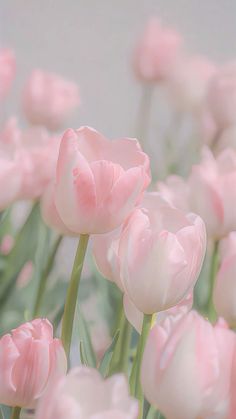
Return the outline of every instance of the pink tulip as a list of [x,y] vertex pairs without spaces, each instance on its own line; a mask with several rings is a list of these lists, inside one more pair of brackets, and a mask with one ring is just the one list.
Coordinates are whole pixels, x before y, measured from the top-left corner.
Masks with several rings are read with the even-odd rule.
[[137,203],[141,199],[143,191],[147,186],[150,180],[149,173],[149,159],[142,151],[136,140],[126,138],[112,141],[108,140],[98,132],[88,127],[82,127],[75,131],[71,129],[66,131],[61,141],[57,169],[55,192],[55,204],[60,217],[68,229],[75,233],[82,234],[97,234],[109,232],[121,225]]
[[144,33],[137,46],[134,57],[134,69],[137,77],[144,81],[151,82],[156,82],[164,80],[175,65],[181,53],[182,45],[182,40],[180,35],[175,30],[162,26],[161,22],[155,17],[149,20],[145,29]]
[[0,367],[1,371],[0,386],[0,402],[10,406],[33,407],[38,399],[44,392],[49,382],[59,375],[66,372],[66,356],[60,340],[53,338],[53,331],[52,326],[48,320],[44,319],[35,319],[33,321],[23,324],[9,334],[4,335],[0,340]]
[[[142,312],[137,309],[137,308],[130,299],[127,294],[124,294],[123,299],[123,306],[126,318],[139,334],[141,334],[143,322],[143,318],[144,316]],[[180,303],[173,307],[167,310],[157,313],[156,319],[156,323],[163,322],[164,319],[171,315],[180,316],[185,314],[191,310],[193,305],[193,294],[191,291]]]
[[206,225],[207,231],[210,237],[219,238],[225,235],[229,232],[236,229],[236,218],[234,208],[232,204],[236,198],[236,152],[231,149],[227,149],[214,158],[209,149],[204,149],[201,163],[193,167],[189,182],[189,204],[191,209],[202,217]]
[[157,182],[156,187],[158,192],[160,192],[162,197],[171,205],[175,207],[184,211],[190,211],[189,204],[189,186],[186,180],[179,176],[175,175],[171,175],[166,178],[164,182]]
[[16,67],[14,52],[8,49],[0,49],[0,100],[4,99],[8,93],[15,75],[15,71]]
[[214,304],[217,312],[220,316],[224,317],[227,322],[234,328],[236,324],[236,232],[232,232],[221,244],[221,262],[219,270],[216,277],[213,297],[214,299]]
[[65,418],[76,419],[80,418],[87,419],[136,419],[138,415],[138,403],[129,396],[128,386],[124,375],[115,375],[105,380],[104,381],[97,370],[84,367],[72,369],[67,376],[63,377],[55,383],[44,397],[40,401],[36,413],[35,419],[67,419]]
[[175,66],[173,66],[168,79],[168,91],[176,106],[182,110],[187,110],[191,109],[198,110],[203,106],[206,96],[208,83],[215,73],[216,69],[215,65],[203,56],[195,56],[191,57],[182,57]]
[[232,124],[236,123],[236,114],[235,110],[236,106],[236,62],[227,64],[218,70],[211,80],[209,84],[207,96],[207,102],[212,113],[216,121],[220,128],[224,128]]
[[67,228],[61,219],[59,215],[56,207],[54,201],[54,184],[51,182],[47,187],[41,197],[40,204],[41,214],[44,221],[46,225],[53,229],[62,235],[73,236],[73,233],[68,229]]
[[125,292],[138,309],[144,313],[149,314],[165,310],[178,304],[193,288],[200,272],[206,248],[206,240],[205,227],[200,217],[190,213],[186,214],[179,210],[170,206],[156,193],[146,194],[146,206],[141,209],[135,209],[125,224],[121,236],[119,246],[119,254],[121,278]]
[[53,131],[61,127],[71,112],[79,105],[80,101],[77,85],[55,74],[45,72],[39,69],[33,71],[26,83],[23,93],[23,109],[28,120],[33,124],[38,125],[42,125]]
[[204,418],[225,419],[229,417],[231,398],[231,374],[233,358],[235,350],[235,334],[229,330],[225,324],[221,321],[214,327],[194,311],[179,318],[170,317],[166,319],[162,325],[155,325],[149,335],[142,362],[141,380],[144,393],[148,401],[158,407],[168,419],[191,419]]
[[15,241],[14,237],[9,234],[6,234],[2,239],[0,246],[0,252],[4,255],[8,255],[11,251],[14,245]]

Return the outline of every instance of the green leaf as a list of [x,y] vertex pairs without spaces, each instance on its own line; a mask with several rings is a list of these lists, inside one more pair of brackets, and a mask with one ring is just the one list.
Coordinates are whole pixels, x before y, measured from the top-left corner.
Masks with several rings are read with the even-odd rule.
[[78,330],[83,349],[84,350],[84,354],[86,354],[87,365],[91,367],[96,367],[96,356],[94,352],[91,340],[89,329],[86,321],[80,309],[77,310],[78,324]]
[[113,353],[119,337],[120,331],[121,330],[117,330],[114,336],[111,344],[105,353],[101,361],[99,366],[99,370],[104,377],[107,377],[109,374],[110,365]]
[[0,309],[2,309],[3,305],[6,301],[9,295],[14,287],[17,276],[20,271],[26,262],[33,259],[37,248],[38,240],[38,233],[41,219],[40,217],[38,204],[35,204],[32,209],[25,223],[22,227],[17,236],[14,247],[6,259],[6,269],[0,278],[0,292],[1,300]]
[[10,419],[11,414],[11,410],[13,410],[9,407],[4,405],[0,405],[0,419]]
[[80,346],[79,344],[80,350],[80,359],[82,364],[86,366],[89,366],[88,362],[84,348],[83,342],[81,340],[80,342]]

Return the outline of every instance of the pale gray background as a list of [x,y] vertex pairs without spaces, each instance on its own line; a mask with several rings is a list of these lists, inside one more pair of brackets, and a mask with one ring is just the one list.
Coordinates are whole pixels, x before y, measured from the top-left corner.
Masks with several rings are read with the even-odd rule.
[[11,46],[15,49],[17,57],[17,76],[12,94],[2,111],[7,115],[17,109],[17,95],[23,82],[34,67],[40,67],[57,72],[78,82],[83,104],[71,121],[72,126],[77,127],[82,124],[88,124],[113,137],[132,134],[135,116],[140,95],[140,87],[133,78],[130,66],[130,57],[135,41],[148,17],[155,14],[163,18],[166,23],[175,26],[183,35],[190,50],[207,55],[213,59],[220,61],[236,57],[236,0],[230,0],[37,0],[0,0],[0,41],[3,46]]

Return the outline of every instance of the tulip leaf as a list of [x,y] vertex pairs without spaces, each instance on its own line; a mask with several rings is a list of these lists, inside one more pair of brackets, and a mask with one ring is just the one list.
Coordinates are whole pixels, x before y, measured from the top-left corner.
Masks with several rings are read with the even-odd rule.
[[80,350],[80,358],[82,365],[89,366],[89,365],[86,355],[84,348],[83,342],[81,340],[80,342],[80,346],[79,344]]
[[4,405],[0,405],[0,419],[10,419],[11,411],[12,409],[9,407]]
[[90,334],[89,330],[88,325],[80,309],[77,310],[78,324],[78,331],[83,350],[84,350],[84,354],[86,355],[87,365],[94,368],[96,367],[96,356],[94,352]]
[[107,377],[109,374],[110,365],[112,358],[112,356],[118,340],[120,332],[120,330],[118,329],[115,334],[111,343],[111,344],[105,353],[101,361],[99,366],[99,370],[104,377]]

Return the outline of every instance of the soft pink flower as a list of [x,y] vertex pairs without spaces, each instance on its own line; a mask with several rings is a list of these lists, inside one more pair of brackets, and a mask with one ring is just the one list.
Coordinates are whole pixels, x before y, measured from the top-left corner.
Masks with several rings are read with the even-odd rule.
[[200,109],[204,102],[206,95],[209,81],[216,71],[215,65],[203,56],[195,56],[191,57],[182,57],[175,66],[173,66],[168,79],[168,90],[171,97],[174,101],[177,107],[185,110],[194,109]]
[[127,138],[109,141],[103,135],[88,127],[82,127],[76,131],[71,129],[66,131],[61,141],[57,169],[55,192],[55,204],[60,217],[68,229],[75,233],[82,234],[97,234],[109,232],[121,225],[140,199],[150,180],[149,171],[149,158],[142,151],[136,140]]
[[225,324],[221,321],[214,327],[194,311],[181,317],[168,317],[162,325],[155,325],[151,330],[144,353],[142,364],[141,379],[144,394],[148,401],[158,407],[168,419],[189,419],[206,418],[223,419],[228,418],[231,400],[231,374],[233,357],[235,349],[235,334],[229,330]]
[[179,176],[175,175],[171,175],[166,178],[164,182],[158,181],[156,185],[157,191],[159,191],[164,199],[171,205],[175,207],[184,211],[190,211],[189,204],[189,186],[186,180]]
[[12,84],[13,79],[15,75],[16,66],[15,57],[15,56],[12,50],[6,49],[0,49],[0,100],[4,99],[8,93],[9,90]]
[[149,314],[165,310],[178,304],[194,287],[201,269],[206,247],[206,240],[205,227],[201,218],[191,213],[186,214],[179,210],[170,206],[156,193],[148,193],[145,199],[145,208],[135,209],[125,224],[121,236],[119,246],[120,274],[124,290],[138,309],[144,313]]
[[69,115],[80,103],[78,88],[76,84],[52,73],[45,72],[39,69],[33,71],[26,83],[23,93],[23,106],[26,117],[32,124],[44,126],[51,130],[56,130],[62,126]]
[[28,285],[28,284],[32,278],[34,267],[34,265],[32,261],[29,261],[25,263],[20,272],[18,276],[16,281],[16,285],[19,289],[23,288]]
[[172,29],[163,26],[157,18],[153,17],[148,22],[144,32],[136,48],[134,58],[134,69],[137,76],[139,79],[149,82],[156,82],[164,80],[175,65],[181,53],[182,45],[182,39],[179,33]]
[[44,221],[46,225],[55,230],[59,233],[63,235],[73,236],[73,234],[65,225],[61,219],[55,205],[54,198],[54,183],[52,182],[50,183],[49,183],[42,196],[41,195],[40,204],[41,214]]
[[14,237],[9,234],[6,234],[2,239],[0,246],[0,252],[4,255],[6,255],[10,253],[14,245],[15,241]]
[[236,105],[236,62],[232,62],[234,63],[229,63],[220,68],[212,78],[209,84],[208,89],[207,98],[207,102],[212,113],[219,127],[224,128],[236,122],[236,111],[235,113]]
[[236,229],[236,218],[233,203],[236,199],[236,152],[231,149],[227,149],[221,152],[215,159],[209,150],[205,148],[202,154],[202,160],[200,164],[193,166],[189,181],[189,204],[191,209],[202,217],[206,225],[207,231],[210,237],[219,238],[225,235],[229,232]]
[[234,328],[236,324],[236,232],[232,232],[221,244],[221,260],[220,267],[215,280],[215,284],[213,296],[214,302],[215,307],[217,312],[220,316],[224,317],[227,322]]
[[36,413],[35,419],[64,419],[68,418],[73,419],[136,419],[138,415],[138,403],[129,396],[129,392],[127,382],[123,375],[115,375],[105,380],[101,376],[97,370],[84,367],[80,367],[71,370],[67,376],[63,377],[55,383],[40,401]]
[[33,321],[23,324],[9,334],[4,335],[0,340],[0,367],[1,371],[0,382],[0,403],[12,406],[29,407],[33,407],[45,390],[50,380],[53,380],[56,376],[66,372],[67,366],[65,352],[59,339],[53,339],[53,331],[52,326],[48,320],[44,319],[35,319]]
[[[140,335],[142,330],[143,318],[144,316],[142,312],[138,310],[138,309],[133,303],[130,299],[127,294],[124,293],[123,300],[123,306],[125,314],[127,319],[130,323],[136,330]],[[163,322],[164,319],[171,315],[183,315],[192,309],[193,303],[193,292],[190,292],[183,300],[175,306],[167,310],[157,313],[156,318],[157,323]]]

